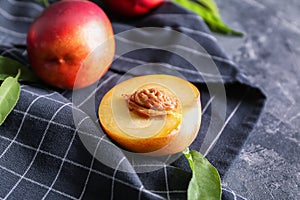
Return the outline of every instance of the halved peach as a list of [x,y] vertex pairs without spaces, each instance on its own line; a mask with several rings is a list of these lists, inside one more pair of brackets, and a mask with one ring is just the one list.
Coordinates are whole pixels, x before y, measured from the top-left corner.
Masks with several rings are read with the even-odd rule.
[[164,155],[177,153],[183,150],[193,142],[200,128],[201,116],[200,94],[197,88],[186,80],[174,76],[158,74],[160,75],[148,75],[132,78],[120,83],[106,93],[101,102],[99,108],[99,114],[100,122],[103,128],[109,136],[111,138],[124,148],[131,151],[141,153],[146,153],[150,155]]

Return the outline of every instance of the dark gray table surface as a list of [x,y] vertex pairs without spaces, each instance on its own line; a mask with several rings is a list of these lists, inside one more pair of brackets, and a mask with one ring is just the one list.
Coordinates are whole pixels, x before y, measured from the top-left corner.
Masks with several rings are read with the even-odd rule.
[[235,162],[223,179],[223,184],[229,187],[250,200],[266,199],[287,200],[300,199],[300,136],[299,132],[300,124],[300,22],[299,14],[300,10],[300,0],[273,1],[269,0],[260,1],[256,0],[216,0],[223,18],[227,24],[246,33],[243,38],[216,36],[220,44],[230,57],[240,66],[241,70],[253,83],[262,88],[267,96],[266,106],[257,125],[254,129]]

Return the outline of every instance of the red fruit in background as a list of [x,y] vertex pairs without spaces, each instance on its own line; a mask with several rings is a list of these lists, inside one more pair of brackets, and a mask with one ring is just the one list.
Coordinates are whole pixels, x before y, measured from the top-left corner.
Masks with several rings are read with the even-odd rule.
[[161,4],[164,0],[103,0],[108,9],[118,15],[128,17],[133,17],[143,15],[148,13],[153,9]]
[[67,89],[75,89],[85,87],[97,81],[108,69],[113,59],[115,50],[115,45],[111,23],[106,15],[99,6],[91,2],[83,0],[62,0],[51,5],[42,12],[40,16],[35,19],[28,32],[27,39],[27,49],[30,62],[33,71],[43,80],[47,83],[56,87]]

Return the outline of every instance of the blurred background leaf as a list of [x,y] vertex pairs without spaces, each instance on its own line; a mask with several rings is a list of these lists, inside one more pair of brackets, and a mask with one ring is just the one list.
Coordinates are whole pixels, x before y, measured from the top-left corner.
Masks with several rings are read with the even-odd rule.
[[239,36],[243,36],[243,33],[239,31],[232,29],[225,24],[222,19],[219,10],[217,6],[213,0],[174,0],[172,1],[176,3],[191,11],[195,12],[197,14],[202,17],[205,22],[209,27],[212,32],[214,32],[227,35]]

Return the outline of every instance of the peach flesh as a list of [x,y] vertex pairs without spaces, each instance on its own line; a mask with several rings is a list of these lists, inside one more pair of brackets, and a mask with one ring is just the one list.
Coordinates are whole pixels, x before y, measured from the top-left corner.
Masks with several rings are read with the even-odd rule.
[[[197,135],[200,127],[201,119],[201,113],[200,94],[197,88],[190,83],[178,77],[167,75],[145,75],[127,80],[117,85],[104,96],[99,107],[99,114],[100,122],[106,133],[121,146],[126,149],[135,152],[158,156],[178,153],[190,145]],[[174,115],[167,115],[160,119],[153,118],[147,119],[130,112],[122,94],[131,94],[138,89],[144,87],[154,87],[166,88],[177,97],[180,102],[180,109],[177,110]]]

